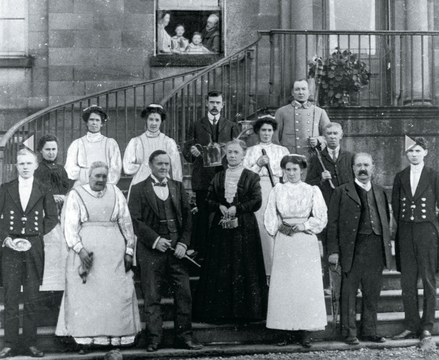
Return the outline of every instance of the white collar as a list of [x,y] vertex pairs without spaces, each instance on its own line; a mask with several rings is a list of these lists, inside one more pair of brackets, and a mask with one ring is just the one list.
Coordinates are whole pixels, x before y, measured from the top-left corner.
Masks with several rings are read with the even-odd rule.
[[18,180],[20,188],[21,187],[32,187],[34,179],[34,176],[30,177],[31,178],[26,179],[20,176],[18,176]]
[[104,136],[99,132],[100,133],[95,133],[87,132],[87,134],[86,136],[88,141],[93,142],[97,142],[102,140]]
[[356,178],[354,179],[356,180],[354,180],[356,184],[365,190],[368,191],[370,190],[372,186],[370,181],[366,184],[365,184],[361,182]]
[[153,174],[151,174],[151,178],[152,178],[154,183],[163,183],[167,184],[168,180],[167,176],[164,180],[163,178],[163,181],[159,181]]
[[103,188],[105,189],[101,191],[96,191],[92,190],[89,184],[87,184],[83,186],[85,190],[91,194],[93,196],[97,198],[102,198],[105,193],[107,187]]
[[160,130],[156,131],[157,132],[152,132],[148,130],[146,130],[145,133],[146,137],[150,138],[154,138],[159,136],[161,134]]
[[422,172],[422,171],[424,167],[424,163],[422,160],[422,162],[416,165],[412,164],[410,164],[410,171],[413,173],[418,173]]
[[215,118],[218,122],[220,117],[219,113],[218,115],[212,115],[209,111],[208,114],[208,118],[210,122],[213,122]]
[[330,154],[333,153],[338,154],[340,150],[340,145],[334,149],[332,149],[328,147],[327,146],[328,151]]

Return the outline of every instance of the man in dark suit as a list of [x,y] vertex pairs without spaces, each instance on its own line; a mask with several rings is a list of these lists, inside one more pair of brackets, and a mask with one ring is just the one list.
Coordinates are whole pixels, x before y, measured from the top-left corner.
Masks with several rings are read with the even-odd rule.
[[220,114],[224,105],[222,93],[218,91],[210,91],[206,97],[207,103],[208,114],[191,125],[187,136],[183,151],[184,158],[189,162],[193,163],[193,168],[191,181],[192,189],[196,195],[196,202],[198,210],[198,225],[196,237],[197,243],[193,244],[194,248],[200,252],[200,256],[203,257],[208,234],[209,214],[205,201],[210,183],[216,173],[222,170],[223,166],[211,167],[205,167],[209,164],[204,164],[202,155],[200,151],[195,145],[207,146],[212,143],[224,144],[239,136],[239,132],[238,125],[226,119]]
[[[44,267],[44,249],[43,236],[49,232],[56,226],[58,219],[56,203],[50,190],[34,178],[34,172],[38,165],[36,155],[27,150],[20,150],[17,155],[17,162],[18,178],[0,187],[0,230],[2,245],[1,250],[1,274],[5,296],[4,324],[5,332],[4,347],[0,353],[0,358],[12,357],[19,348],[26,348],[26,354],[35,357],[43,357],[44,353],[36,348],[37,318],[39,287],[42,282]],[[21,286],[23,286],[24,311],[23,320],[23,334],[24,346],[19,347],[19,303]],[[14,240],[19,238],[28,240],[31,245],[29,250],[23,251]]]
[[356,297],[360,283],[362,290],[362,326],[360,339],[367,341],[385,342],[385,339],[376,333],[377,315],[377,309],[382,280],[382,273],[385,264],[389,268],[391,260],[391,249],[389,225],[389,208],[387,198],[383,188],[370,182],[374,171],[373,160],[369,154],[361,153],[355,155],[353,168],[356,181],[344,184],[335,189],[331,199],[328,215],[327,238],[328,242],[329,264],[341,265],[342,273],[341,315],[342,334],[345,338],[345,342],[351,345],[359,344],[356,325]]
[[[424,157],[428,154],[427,141],[423,137],[418,137],[413,140],[406,136],[406,155],[411,165],[397,174],[394,181],[392,196],[392,208],[397,225],[396,248],[397,266],[401,274],[402,297],[404,306],[406,329],[392,339],[401,339],[415,337],[419,335],[421,339],[430,338],[434,323],[436,306],[436,280],[435,275],[438,263],[438,244],[439,224],[436,217],[436,208],[439,204],[439,178],[436,172],[431,168],[424,166]],[[421,320],[419,313],[418,292],[417,286],[418,276],[422,279],[424,292],[423,315]]]
[[[317,156],[312,156],[310,160],[310,165],[307,172],[306,183],[312,185],[316,185],[320,188],[328,208],[330,203],[330,199],[334,190],[329,182],[331,181],[335,188],[347,182],[352,182],[354,179],[352,167],[353,163],[353,154],[341,148],[340,142],[343,137],[343,130],[339,123],[331,122],[323,127],[323,133],[324,137],[328,145],[321,151],[321,158],[325,169],[324,171]],[[325,289],[329,287],[329,279],[327,259],[327,252],[326,229],[317,237],[322,241],[323,249],[323,254],[322,264],[324,275],[324,283]]]
[[175,315],[174,320],[175,336],[174,343],[175,347],[193,350],[200,350],[203,346],[192,341],[192,302],[187,264],[187,260],[183,259],[190,242],[191,220],[191,213],[185,190],[181,182],[174,181],[167,177],[170,169],[170,159],[164,150],[156,150],[150,155],[149,164],[152,174],[145,180],[132,187],[129,205],[135,234],[138,240],[137,247],[137,258],[140,269],[142,290],[145,301],[147,344],[147,352],[157,351],[162,337],[162,320],[160,308],[161,294],[167,272],[172,282],[174,297]]

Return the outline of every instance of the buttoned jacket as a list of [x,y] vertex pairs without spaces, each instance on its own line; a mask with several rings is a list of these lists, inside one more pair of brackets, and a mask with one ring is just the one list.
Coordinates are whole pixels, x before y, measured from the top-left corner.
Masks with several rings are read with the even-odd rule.
[[273,137],[273,142],[278,143],[288,148],[291,153],[296,153],[306,155],[309,148],[308,138],[312,137],[316,137],[321,143],[326,144],[324,137],[322,136],[324,126],[330,122],[326,111],[308,102],[303,105],[295,101],[278,109],[275,114],[275,118],[278,124],[278,128]]
[[[343,271],[347,273],[351,270],[354,259],[356,241],[360,223],[361,211],[362,207],[360,198],[355,187],[355,182],[349,182],[336,188],[331,198],[328,214],[327,237],[328,254],[338,253],[341,266]],[[384,189],[378,185],[372,184],[372,189],[376,202],[379,217],[381,222],[383,247],[385,255],[386,268],[390,267],[392,257],[391,252],[391,248],[389,224],[390,217],[388,200]]]
[[[131,189],[131,195],[128,204],[132,219],[135,234],[140,242],[150,250],[159,236],[158,232],[160,225],[160,220],[157,199],[153,186],[153,181],[150,175],[146,180],[134,185]],[[192,216],[186,193],[182,183],[169,179],[167,181],[169,192],[169,196],[175,209],[179,232],[178,240],[171,245],[174,247],[178,241],[189,247],[191,234],[191,222]]]

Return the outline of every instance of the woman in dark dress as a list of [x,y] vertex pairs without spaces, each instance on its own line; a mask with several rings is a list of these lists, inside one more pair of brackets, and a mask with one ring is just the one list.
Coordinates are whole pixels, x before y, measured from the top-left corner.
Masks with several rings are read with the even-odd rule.
[[[58,152],[58,140],[56,136],[47,134],[40,139],[37,146],[37,150],[41,155],[41,161],[34,174],[35,178],[47,186],[51,188],[60,212],[64,201],[65,197],[70,187],[68,176],[63,166],[56,163]],[[65,247],[65,241],[62,233],[60,223],[52,231],[44,236],[45,250],[45,268],[43,280],[42,290],[46,291],[51,290],[53,291],[64,290],[65,261],[65,257],[67,253]]]
[[261,207],[262,199],[259,175],[245,168],[242,164],[246,149],[246,144],[240,140],[233,140],[226,145],[226,152],[228,163],[228,169],[216,174],[210,185],[207,199],[210,211],[215,212],[209,236],[210,242],[207,246],[207,253],[202,269],[194,307],[195,319],[210,322],[239,321],[256,321],[266,318],[267,288],[261,242],[258,225],[254,212]]

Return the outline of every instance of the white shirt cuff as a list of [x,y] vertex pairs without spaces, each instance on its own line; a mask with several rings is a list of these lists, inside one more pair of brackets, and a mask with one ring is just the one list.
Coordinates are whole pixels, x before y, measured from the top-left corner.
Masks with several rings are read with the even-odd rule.
[[134,249],[127,247],[126,250],[126,254],[132,256],[133,258],[134,254]]
[[84,248],[82,244],[82,242],[79,242],[73,246],[73,250],[77,253],[79,254],[80,251]]
[[159,240],[160,240],[160,235],[155,241],[152,247],[152,249],[155,249]]

